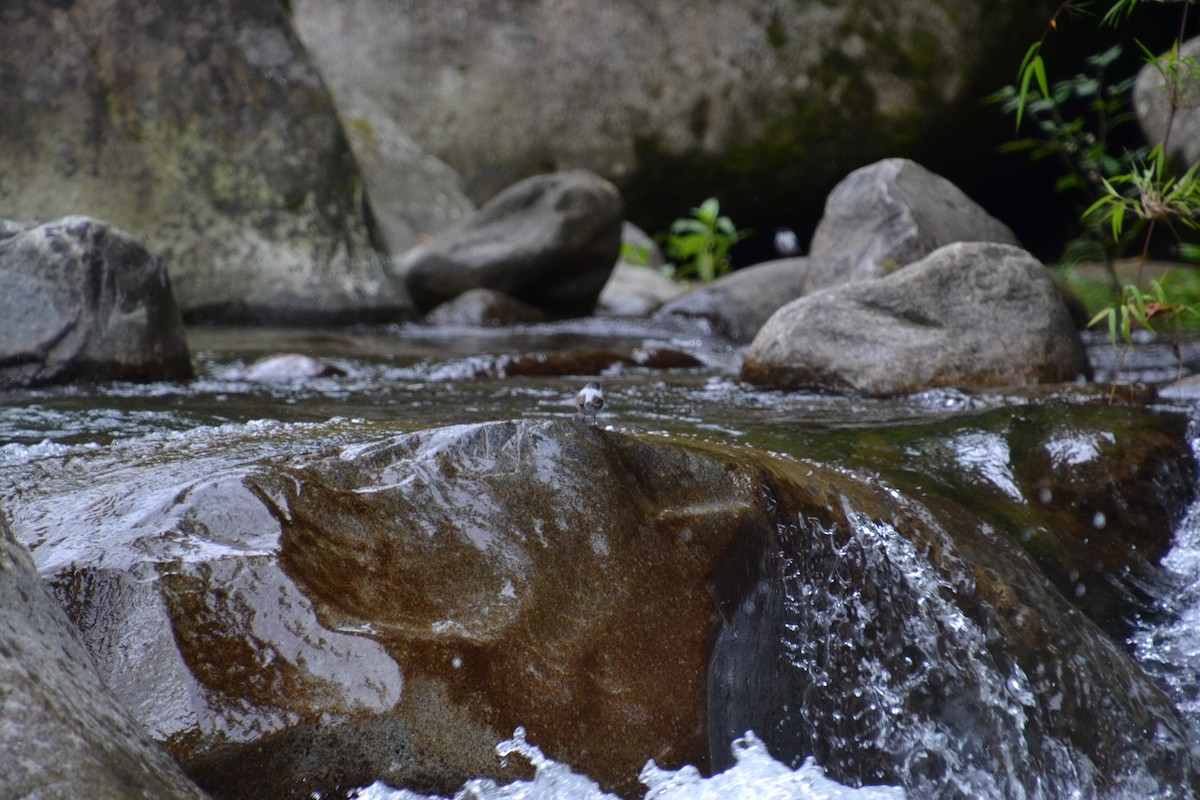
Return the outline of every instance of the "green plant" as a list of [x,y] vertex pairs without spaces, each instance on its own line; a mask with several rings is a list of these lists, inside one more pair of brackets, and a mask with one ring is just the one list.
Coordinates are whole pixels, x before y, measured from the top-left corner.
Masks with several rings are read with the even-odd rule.
[[698,207],[691,209],[691,216],[678,219],[671,225],[664,242],[666,255],[674,265],[674,276],[679,277],[696,276],[700,281],[709,282],[729,272],[731,268],[729,253],[733,245],[749,236],[750,231],[737,229],[729,217],[720,215],[719,202],[714,198],[709,198]]
[[[1131,81],[1103,87],[1104,72],[1121,51],[1111,48],[1089,60],[1095,74],[1049,84],[1042,49],[1064,13],[1086,13],[1089,2],[1063,2],[1052,16],[1042,37],[1025,52],[1015,87],[1006,87],[996,98],[1015,116],[1018,131],[1027,114],[1038,122],[1040,136],[1015,142],[1008,149],[1028,151],[1034,158],[1054,154],[1062,158],[1070,171],[1059,183],[1059,189],[1082,189],[1089,201],[1080,218],[1091,238],[1102,247],[1117,295],[1113,304],[1092,316],[1091,326],[1106,322],[1114,345],[1123,340],[1126,350],[1131,344],[1134,325],[1153,331],[1160,321],[1169,321],[1177,331],[1182,319],[1200,315],[1200,307],[1192,297],[1182,300],[1173,296],[1163,282],[1151,281],[1147,290],[1140,285],[1155,229],[1162,227],[1174,234],[1182,255],[1196,254],[1196,247],[1183,241],[1179,228],[1200,229],[1200,184],[1195,163],[1179,175],[1173,171],[1166,154],[1176,114],[1188,101],[1185,88],[1200,80],[1196,59],[1179,56],[1190,6],[1197,0],[1183,0],[1175,42],[1166,55],[1156,56],[1139,42],[1145,60],[1161,74],[1169,112],[1162,141],[1113,156],[1106,142],[1113,126],[1131,119],[1125,108]],[[1140,239],[1138,280],[1119,287],[1112,269],[1113,256]],[[1103,24],[1118,25],[1132,13],[1141,0],[1115,0],[1101,19]],[[1070,116],[1062,111],[1068,100],[1085,100],[1092,127],[1085,116]]]

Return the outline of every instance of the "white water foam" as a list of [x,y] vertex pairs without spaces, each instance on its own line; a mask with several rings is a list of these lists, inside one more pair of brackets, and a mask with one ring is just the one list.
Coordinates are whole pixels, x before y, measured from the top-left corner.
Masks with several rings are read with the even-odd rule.
[[[661,769],[650,759],[638,777],[648,788],[644,800],[905,800],[904,790],[894,787],[849,788],[829,779],[810,758],[796,771],[773,759],[762,742],[750,731],[731,745],[736,764],[726,771],[705,779],[694,766],[687,765],[677,770]],[[512,738],[497,744],[497,754],[503,759],[515,753],[527,759],[534,768],[536,776],[530,781],[518,781],[502,786],[489,779],[472,779],[454,796],[454,800],[620,800],[614,795],[603,792],[596,781],[572,771],[569,766],[546,757],[539,748],[526,741],[524,728],[517,728]],[[395,789],[378,782],[349,795],[360,800],[449,800],[402,789]]]

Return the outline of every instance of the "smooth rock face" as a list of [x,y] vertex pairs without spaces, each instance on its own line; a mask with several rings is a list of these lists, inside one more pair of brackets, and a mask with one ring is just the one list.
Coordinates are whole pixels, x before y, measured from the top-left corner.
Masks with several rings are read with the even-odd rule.
[[578,170],[527,179],[505,190],[464,223],[428,244],[417,247],[399,260],[394,272],[404,281],[417,304],[425,311],[474,288],[493,289],[559,317],[588,315],[592,311],[619,255],[622,225],[622,199],[614,186],[591,173]]
[[825,211],[812,239],[806,293],[848,282],[881,277],[927,256],[939,247],[961,241],[997,242],[1017,246],[1021,244],[1006,226],[988,214],[950,182],[908,159],[890,158],[853,171],[827,197]]
[[802,294],[807,277],[809,259],[801,257],[775,260],[745,268],[694,289],[666,303],[655,315],[656,320],[696,325],[738,343],[749,343],[776,310]]
[[[1162,71],[1154,65],[1148,64],[1139,73],[1133,90],[1133,102],[1145,137],[1151,144],[1163,142],[1171,112],[1168,90],[1178,92],[1183,99],[1181,107],[1174,111],[1167,153],[1182,172],[1200,160],[1200,104],[1196,101],[1200,93],[1200,76],[1191,73],[1186,66],[1182,67],[1180,85],[1168,88]],[[1193,38],[1179,48],[1179,59],[1200,58],[1200,38]]]
[[70,217],[42,225],[10,225],[0,236],[0,362],[0,389],[75,381],[114,380],[171,380],[191,378],[192,373],[185,335],[168,276],[162,262],[121,229],[87,217]]
[[82,212],[128,229],[167,264],[183,314],[187,319],[313,321],[411,318],[411,304],[383,273],[383,256],[373,248],[362,200],[362,182],[323,84],[291,30],[285,9],[273,0],[224,0],[202,3],[95,0],[51,4],[18,0],[0,8],[0,206],[6,215],[43,220]]
[[1025,251],[1003,244],[961,243],[943,247],[921,261],[887,277],[838,286],[800,298],[777,311],[757,335],[746,353],[741,377],[752,383],[780,388],[813,388],[885,396],[917,392],[934,387],[982,387],[1071,381],[1088,372],[1087,357],[1060,293],[1047,269]]
[[964,785],[997,796],[1137,785],[1130,773],[1178,791],[1194,779],[1182,724],[1170,704],[1123,651],[1056,591],[1032,562],[994,526],[946,496],[894,490],[879,477],[705,444],[624,435],[565,420],[520,420],[406,433],[344,420],[318,425],[258,424],[190,432],[41,460],[10,471],[0,501],[20,496],[12,522],[69,611],[107,682],[202,785],[227,798],[328,796],[378,779],[424,792],[452,793],[467,776],[506,777],[491,748],[521,723],[544,750],[626,796],[642,796],[634,776],[649,756],[669,768],[687,761],[706,769],[708,740],[717,766],[748,726],[761,733],[776,757],[797,762],[812,752],[844,783],[899,782],[917,796],[940,796]]
[[[1039,30],[1027,7],[989,2],[930,3],[919,0],[885,3],[863,0],[827,3],[739,0],[702,4],[680,0],[616,4],[538,0],[516,3],[456,0],[432,4],[419,0],[294,0],[291,4],[297,30],[336,97],[366,98],[421,146],[463,174],[468,196],[480,203],[520,179],[549,170],[582,167],[618,183],[626,197],[644,196],[644,210],[662,214],[662,206],[684,209],[711,193],[714,180],[741,194],[738,205],[758,201],[765,209],[798,197],[818,197],[850,169],[888,154],[908,152],[915,142],[948,127],[946,110],[957,101],[975,102],[979,86],[998,86],[1011,79],[1006,60]],[[946,133],[959,149],[973,145],[971,139]]]
[[26,548],[15,540],[4,515],[0,516],[0,670],[0,798],[90,798],[98,800],[202,800],[205,796],[147,735],[141,725],[112,696],[59,603],[43,583]]

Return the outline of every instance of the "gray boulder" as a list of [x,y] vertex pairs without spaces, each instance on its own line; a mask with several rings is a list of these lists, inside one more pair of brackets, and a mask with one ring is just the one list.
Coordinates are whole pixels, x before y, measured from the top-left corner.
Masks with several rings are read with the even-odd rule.
[[649,315],[669,300],[685,292],[685,287],[666,277],[653,268],[620,261],[615,267],[598,300],[597,313],[611,316],[642,317]]
[[975,387],[1071,381],[1088,371],[1086,355],[1063,299],[1048,270],[1027,252],[1008,245],[989,243],[959,243],[941,248],[919,262],[885,278],[848,284],[807,295],[781,308],[762,329],[747,350],[741,376],[750,383],[781,388],[814,388],[882,396],[918,392],[933,387]]
[[657,320],[701,326],[706,332],[716,333],[738,343],[749,343],[776,310],[801,295],[807,276],[809,261],[806,257],[774,260],[739,270],[669,301],[654,315]]
[[950,182],[908,159],[891,158],[857,169],[840,182],[828,196],[823,216],[814,234],[809,254],[811,261],[805,291],[809,292],[851,281],[876,278],[921,259],[938,248],[959,241],[988,241],[1020,246],[1016,237],[1005,225],[988,214]]
[[85,797],[100,800],[203,800],[205,796],[149,737],[126,709],[119,705],[103,681],[75,629],[38,574],[27,549],[15,540],[4,514],[0,513],[0,630],[0,788],[0,797],[51,800]]
[[[1168,145],[1168,154],[1183,170],[1200,160],[1200,77],[1185,69],[1180,77],[1180,85],[1169,87],[1183,99],[1180,106],[1174,113]],[[1139,73],[1134,87],[1133,100],[1141,127],[1148,141],[1157,143],[1164,141],[1171,112],[1170,97],[1164,72],[1156,65],[1148,64]],[[1179,52],[1180,59],[1200,59],[1200,38],[1194,38],[1181,45]]]
[[98,220],[76,216],[41,225],[8,224],[0,233],[0,354],[0,389],[89,380],[170,380],[191,378],[192,370],[180,315],[164,265],[126,232]]
[[583,316],[591,313],[620,253],[623,202],[614,185],[586,171],[577,170],[530,178],[503,191],[467,221],[430,243],[413,249],[396,263],[395,271],[422,310],[428,310],[473,288],[491,289],[537,307],[555,317]]
[[951,113],[960,102],[976,103],[979,86],[999,86],[1010,79],[1013,40],[1023,43],[1030,34],[1030,9],[1024,4],[981,2],[942,4],[921,0],[817,2],[656,0],[652,3],[573,3],[568,10],[552,0],[527,0],[517,3],[447,0],[435,4],[416,0],[291,0],[296,28],[340,106],[344,94],[370,101],[429,153],[461,173],[468,196],[478,204],[520,179],[552,169],[583,167],[612,180],[641,212],[663,215],[717,192],[734,207],[777,209],[790,198],[820,197],[848,170],[888,154],[904,154],[931,136],[990,157],[993,143],[963,133],[972,128],[971,114]]
[[0,33],[0,189],[0,204],[8,215],[32,220],[84,213],[121,225],[167,262],[183,315],[188,319],[316,321],[411,318],[411,304],[383,272],[384,256],[372,245],[362,181],[324,85],[292,32],[284,6],[274,0],[223,0],[194,4],[165,4],[143,0],[82,0],[66,4],[18,0],[4,4]]

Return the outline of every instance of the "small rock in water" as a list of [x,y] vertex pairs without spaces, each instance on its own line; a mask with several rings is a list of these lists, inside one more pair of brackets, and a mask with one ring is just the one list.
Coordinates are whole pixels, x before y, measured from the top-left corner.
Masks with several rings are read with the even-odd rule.
[[263,383],[277,383],[321,377],[343,376],[347,373],[340,368],[303,354],[285,354],[262,359],[247,367],[240,377],[244,380]]

